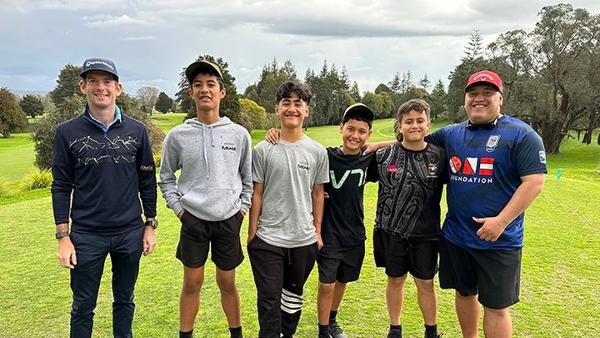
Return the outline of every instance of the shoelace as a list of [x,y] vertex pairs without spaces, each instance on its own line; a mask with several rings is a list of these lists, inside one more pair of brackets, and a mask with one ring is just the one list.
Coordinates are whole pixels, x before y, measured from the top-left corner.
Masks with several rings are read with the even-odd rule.
[[335,335],[343,333],[343,331],[337,323],[338,322],[334,322],[334,323],[329,325],[329,331],[330,335]]

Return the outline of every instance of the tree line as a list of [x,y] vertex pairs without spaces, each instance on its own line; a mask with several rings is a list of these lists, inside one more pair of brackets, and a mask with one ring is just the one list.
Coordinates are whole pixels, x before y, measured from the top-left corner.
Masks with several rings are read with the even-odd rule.
[[[484,49],[478,32],[472,35],[461,63],[451,73],[446,102],[450,118],[455,121],[464,119],[464,113],[461,109],[464,97],[463,86],[468,76],[476,70],[487,68],[495,70],[503,79],[505,91],[504,98],[503,113],[521,118],[530,124],[542,136],[547,153],[559,154],[560,145],[572,129],[584,134],[583,143],[590,144],[594,130],[600,126],[600,38],[600,15],[594,15],[581,8],[575,9],[569,4],[559,4],[543,7],[538,14],[538,21],[532,31],[514,30],[503,33]],[[596,141],[600,145],[600,135]]]
[[[243,93],[238,93],[234,76],[224,58],[201,54],[197,59],[204,59],[219,65],[222,71],[227,94],[221,104],[221,114],[244,126],[249,130],[269,128],[278,125],[274,112],[276,88],[285,80],[302,80],[309,85],[315,97],[310,102],[311,114],[305,122],[305,127],[338,124],[345,108],[356,102],[365,103],[373,109],[377,118],[393,117],[401,103],[414,98],[423,99],[430,103],[432,119],[443,118],[455,122],[464,120],[464,86],[469,75],[476,71],[487,68],[496,71],[505,83],[503,113],[523,119],[539,132],[549,153],[558,153],[562,142],[573,129],[583,135],[583,143],[591,144],[593,131],[600,126],[600,38],[600,15],[593,15],[583,8],[574,9],[569,3],[542,7],[538,15],[538,21],[532,31],[516,30],[505,32],[487,46],[483,46],[483,38],[477,30],[471,35],[460,63],[450,72],[447,91],[440,78],[433,85],[427,75],[416,81],[410,70],[393,73],[387,83],[381,83],[372,91],[361,92],[356,82],[351,79],[346,69],[324,61],[319,70],[308,69],[301,79],[291,61],[278,62],[275,58],[264,66],[256,82],[247,87]],[[27,127],[26,114],[32,117],[45,113],[34,129],[32,137],[36,143],[36,165],[46,169],[50,164],[50,147],[57,124],[82,112],[84,100],[79,88],[81,66],[67,65],[59,72],[56,86],[45,98],[27,94],[20,100],[6,88],[0,88],[0,134],[8,138],[12,132],[23,130]],[[155,112],[185,111],[188,118],[195,115],[194,103],[187,93],[189,86],[182,67],[177,92],[173,99],[156,87],[146,86],[139,88],[135,95],[124,94],[117,100],[126,113],[147,123],[157,150],[164,135],[161,130],[152,124],[150,116]]]

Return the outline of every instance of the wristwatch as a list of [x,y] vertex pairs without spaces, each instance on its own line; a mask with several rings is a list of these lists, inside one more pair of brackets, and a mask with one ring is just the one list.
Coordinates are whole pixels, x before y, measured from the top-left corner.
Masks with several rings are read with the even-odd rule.
[[56,232],[55,234],[55,238],[58,239],[65,237],[68,237],[70,233],[68,231],[64,231],[62,232]]
[[145,226],[149,226],[155,229],[158,227],[159,223],[157,219],[153,219],[145,222]]

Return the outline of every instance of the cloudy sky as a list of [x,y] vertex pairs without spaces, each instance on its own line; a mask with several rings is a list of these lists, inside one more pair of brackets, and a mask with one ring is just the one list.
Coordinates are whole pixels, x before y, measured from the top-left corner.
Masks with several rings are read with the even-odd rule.
[[[442,79],[446,83],[449,73],[459,62],[470,34],[477,28],[483,36],[486,44],[493,41],[500,33],[519,28],[530,30],[534,27],[540,8],[557,2],[542,0],[405,0],[321,0],[286,1],[276,0],[242,0],[220,1],[190,0],[0,0],[0,86],[16,91],[47,91],[54,88],[58,73],[65,64],[81,65],[85,58],[97,56],[109,58],[116,62],[126,91],[132,94],[143,85],[157,86],[171,96],[176,92],[180,70],[200,55],[209,54],[226,59],[240,91],[256,81],[263,66],[275,58],[279,61],[290,59],[302,78],[307,68],[320,69],[324,60],[339,67],[345,66],[351,79],[357,81],[361,91],[372,90],[380,83],[387,83],[395,72],[411,71],[417,81],[426,73],[432,82]],[[582,7],[593,13],[600,13],[600,0],[576,0],[571,2],[575,8]]]

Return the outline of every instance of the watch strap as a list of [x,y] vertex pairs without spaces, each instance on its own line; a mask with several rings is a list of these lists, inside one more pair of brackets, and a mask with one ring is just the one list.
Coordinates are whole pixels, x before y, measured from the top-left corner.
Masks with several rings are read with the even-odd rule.
[[55,234],[55,238],[58,239],[65,237],[67,237],[71,234],[67,231],[63,231],[61,232],[56,232]]

